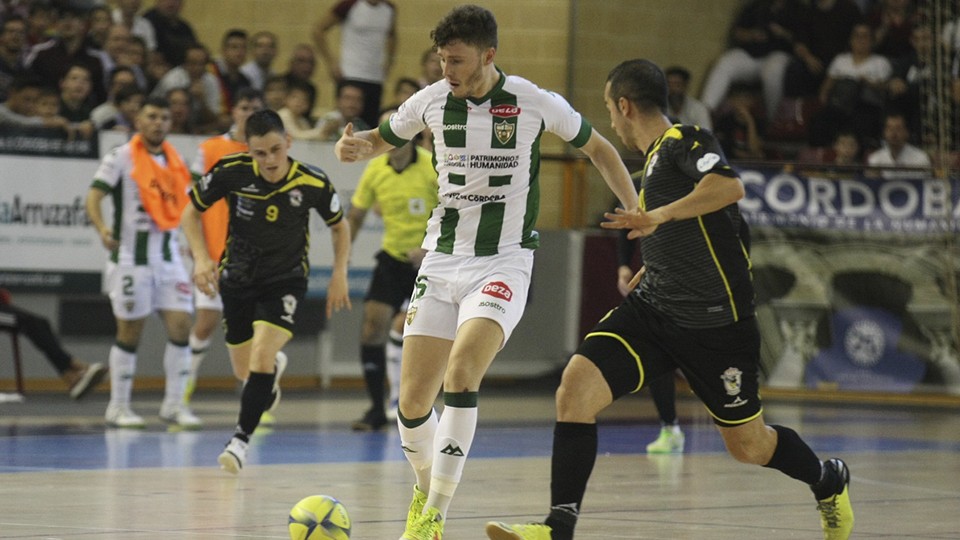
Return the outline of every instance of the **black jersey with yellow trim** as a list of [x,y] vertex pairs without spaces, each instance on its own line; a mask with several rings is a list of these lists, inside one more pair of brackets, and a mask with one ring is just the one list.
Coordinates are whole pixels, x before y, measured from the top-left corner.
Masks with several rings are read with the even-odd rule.
[[221,285],[228,287],[244,287],[269,283],[294,278],[306,279],[309,273],[308,255],[310,236],[309,220],[310,208],[315,209],[327,225],[333,225],[343,219],[343,210],[335,187],[322,170],[290,158],[290,171],[281,182],[269,183],[260,175],[256,161],[247,153],[230,155],[221,160],[195,184],[190,194],[191,201],[198,210],[203,211],[222,198],[226,198],[229,206],[229,223],[225,250],[220,262]]
[[[754,292],[750,274],[747,226],[743,221],[736,203],[719,210],[696,218],[673,221],[660,225],[653,234],[641,240],[641,252],[647,270],[639,287],[640,297],[667,315],[678,325],[691,328],[707,328],[724,326],[754,315]],[[640,206],[649,211],[671,203],[689,194],[703,177],[712,173],[736,179],[737,174],[729,165],[716,138],[708,131],[695,126],[678,124],[671,127],[648,148],[641,181]]]

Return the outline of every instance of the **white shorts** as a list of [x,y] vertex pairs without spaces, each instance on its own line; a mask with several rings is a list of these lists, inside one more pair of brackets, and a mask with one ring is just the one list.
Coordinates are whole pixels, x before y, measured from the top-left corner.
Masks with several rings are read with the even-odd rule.
[[407,312],[403,336],[421,335],[453,340],[460,325],[469,319],[482,318],[493,320],[501,326],[504,336],[501,349],[521,318],[525,308],[531,278],[534,255],[532,250],[524,250],[514,253],[480,257],[460,256],[429,252],[422,263]]
[[193,313],[193,288],[181,261],[173,262],[157,263],[151,266],[118,265],[112,262],[107,263],[105,278],[105,290],[110,298],[114,316],[121,320],[134,320],[143,319],[155,311],[179,311]]
[[196,309],[199,310],[223,311],[223,305],[219,290],[215,297],[211,298],[194,285],[193,290],[195,305]]

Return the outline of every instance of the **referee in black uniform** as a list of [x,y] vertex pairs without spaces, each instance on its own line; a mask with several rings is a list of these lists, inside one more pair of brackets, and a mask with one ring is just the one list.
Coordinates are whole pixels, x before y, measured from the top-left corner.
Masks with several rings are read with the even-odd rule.
[[[222,296],[226,341],[234,365],[250,365],[250,375],[243,390],[239,418],[235,433],[218,459],[222,468],[232,473],[238,473],[245,461],[247,445],[264,411],[275,406],[279,396],[277,379],[285,364],[281,349],[292,336],[298,307],[306,292],[309,272],[308,247],[310,209],[316,210],[331,230],[334,249],[334,266],[327,294],[327,316],[349,305],[347,267],[350,250],[350,234],[336,190],[324,172],[287,156],[291,141],[279,116],[274,111],[264,110],[252,114],[245,125],[249,152],[226,156],[195,184],[182,218],[182,225],[194,258],[194,281],[201,290],[212,296],[218,288]],[[225,249],[218,267],[209,257],[203,234],[200,213],[225,196],[228,202],[230,218]]]
[[793,429],[764,423],[758,389],[760,338],[755,316],[749,254],[741,233],[742,219],[736,202],[744,196],[743,184],[727,163],[714,135],[695,126],[671,125],[666,115],[666,80],[660,68],[646,60],[629,60],[615,67],[607,78],[605,100],[613,128],[626,146],[643,152],[646,158],[641,184],[639,209],[606,214],[605,228],[630,229],[629,238],[640,238],[646,271],[635,290],[589,332],[565,369],[557,395],[557,410],[552,459],[551,510],[544,523],[518,525],[488,523],[487,534],[492,540],[571,540],[597,450],[596,415],[619,397],[639,390],[656,378],[680,369],[715,421],[731,455],[739,461],[776,469],[809,485],[816,496],[825,540],[847,540],[853,527],[853,514],[848,495],[849,472],[844,462],[836,458],[823,463]]

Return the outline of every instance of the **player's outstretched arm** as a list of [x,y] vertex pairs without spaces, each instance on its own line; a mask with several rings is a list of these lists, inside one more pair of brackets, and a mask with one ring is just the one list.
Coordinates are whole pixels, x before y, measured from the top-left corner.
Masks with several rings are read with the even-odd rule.
[[330,227],[334,251],[334,258],[333,269],[327,293],[326,312],[327,318],[331,317],[333,313],[345,308],[352,309],[349,296],[348,273],[347,267],[351,249],[351,237],[349,221],[343,219]]
[[632,209],[638,206],[638,195],[628,172],[616,149],[610,142],[594,129],[588,141],[581,149],[590,159],[600,172],[605,181],[611,190],[617,197],[622,207],[626,209]]
[[348,122],[343,133],[335,145],[334,151],[338,160],[345,163],[350,163],[372,158],[385,152],[394,147],[380,136],[379,129],[375,128],[355,133],[353,124]]
[[194,261],[193,280],[196,286],[203,292],[213,299],[216,295],[218,288],[218,277],[216,263],[210,258],[203,233],[201,214],[192,204],[187,204],[181,216],[181,227],[186,238]]

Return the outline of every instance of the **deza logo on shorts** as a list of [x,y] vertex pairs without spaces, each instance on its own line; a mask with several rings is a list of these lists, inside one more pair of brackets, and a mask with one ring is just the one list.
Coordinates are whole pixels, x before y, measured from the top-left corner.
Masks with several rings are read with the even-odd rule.
[[512,298],[512,291],[505,283],[497,281],[499,282],[490,282],[484,286],[481,292],[484,294],[496,297],[509,302]]

